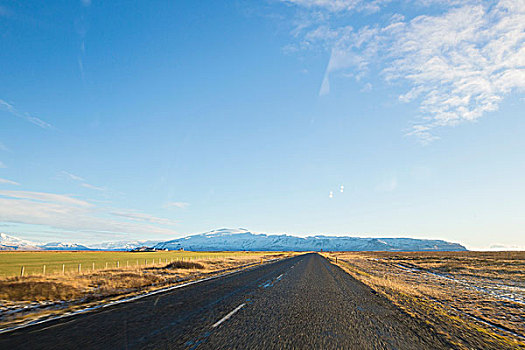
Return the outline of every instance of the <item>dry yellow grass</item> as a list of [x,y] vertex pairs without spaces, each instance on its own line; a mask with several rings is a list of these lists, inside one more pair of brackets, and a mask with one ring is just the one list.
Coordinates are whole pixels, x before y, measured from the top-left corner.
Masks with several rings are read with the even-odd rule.
[[[237,269],[247,265],[258,264],[268,260],[292,255],[294,253],[260,253],[258,254],[239,254],[228,257],[187,261],[178,261],[153,267],[125,267],[117,269],[107,269],[78,273],[73,273],[46,275],[37,275],[22,277],[11,277],[0,279],[0,327],[4,328],[8,325],[50,313],[58,313],[76,308],[106,301],[110,299],[120,298],[161,288],[219,273]],[[60,311],[56,308],[60,304]]]
[[[525,348],[525,324],[525,307],[519,300],[525,281],[522,277],[525,266],[525,252],[457,252],[424,252],[397,253],[385,252],[342,252],[324,254],[334,262],[337,256],[338,265],[354,277],[379,292],[412,316],[420,319],[445,337],[458,348],[468,349],[475,348],[508,349]],[[513,301],[504,291],[508,284],[517,292],[509,295],[519,301]]]

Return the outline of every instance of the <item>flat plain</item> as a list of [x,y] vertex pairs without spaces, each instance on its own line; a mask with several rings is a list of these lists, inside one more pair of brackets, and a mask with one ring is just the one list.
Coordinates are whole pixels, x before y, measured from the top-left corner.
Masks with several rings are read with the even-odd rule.
[[[99,270],[4,278],[0,280],[2,327],[0,331],[0,346],[12,347],[47,348],[57,345],[57,338],[61,348],[112,348],[324,348],[437,349],[525,349],[525,252],[326,252],[319,254],[275,252],[244,252],[202,253],[184,252],[186,259],[155,256],[155,265],[103,268]],[[35,316],[49,318],[45,323],[19,327]],[[59,316],[65,312],[75,312],[87,307],[94,310],[63,319]],[[157,253],[138,253],[153,258],[153,254],[184,254],[180,252],[161,252]],[[135,254],[131,253],[117,253],[119,260]]]
[[512,348],[523,347],[525,339],[525,252],[342,252],[325,254],[332,262],[337,264],[354,277],[380,293],[413,317],[421,320],[430,325],[458,348]]
[[63,264],[66,272],[77,272],[80,264],[82,270],[87,271],[92,270],[94,265],[96,270],[112,268],[129,266],[141,266],[165,264],[168,262],[176,260],[216,259],[232,257],[255,256],[261,254],[258,252],[209,252],[175,251],[138,252],[118,251],[0,251],[0,277],[20,276],[22,266],[24,268],[24,275],[43,275],[45,265],[45,274],[53,274],[62,273]]

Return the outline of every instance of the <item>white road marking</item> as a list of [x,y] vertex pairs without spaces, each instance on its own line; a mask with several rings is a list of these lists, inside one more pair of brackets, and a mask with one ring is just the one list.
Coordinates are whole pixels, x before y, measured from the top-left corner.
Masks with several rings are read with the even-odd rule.
[[[248,264],[238,267],[238,270],[233,271],[220,274],[197,280],[188,282],[178,285],[172,286],[135,296],[109,302],[105,304],[101,304],[74,311],[69,312],[56,316],[38,319],[21,324],[16,326],[0,329],[0,334],[2,334],[32,326],[41,324],[60,319],[72,317],[81,314],[123,303],[127,303],[153,295],[166,292],[202,282],[223,277],[256,268],[260,266],[259,264],[250,266],[252,264]],[[283,259],[276,258],[265,261],[265,264],[279,260],[285,260]]]
[[217,327],[222,323],[227,320],[234,314],[238,311],[243,307],[245,306],[245,302],[237,307],[214,324],[213,323],[212,328],[216,328]]

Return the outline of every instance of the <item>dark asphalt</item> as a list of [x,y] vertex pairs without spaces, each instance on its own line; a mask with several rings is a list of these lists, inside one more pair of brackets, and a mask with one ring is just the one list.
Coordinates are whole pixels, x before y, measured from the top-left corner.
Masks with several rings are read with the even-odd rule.
[[444,349],[452,347],[425,325],[405,314],[388,301],[317,254],[306,254],[212,280],[199,283],[132,302],[116,305],[100,311],[51,322],[0,335],[0,349],[233,349]]

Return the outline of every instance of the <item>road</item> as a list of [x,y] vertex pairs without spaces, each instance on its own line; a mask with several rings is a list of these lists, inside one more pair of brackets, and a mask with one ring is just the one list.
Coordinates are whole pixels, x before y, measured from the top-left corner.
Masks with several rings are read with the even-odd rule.
[[198,283],[167,292],[110,307],[100,311],[37,325],[0,335],[0,349],[224,349],[406,349],[440,349],[452,347],[426,326],[402,312],[387,300],[317,254],[305,254],[211,280]]

